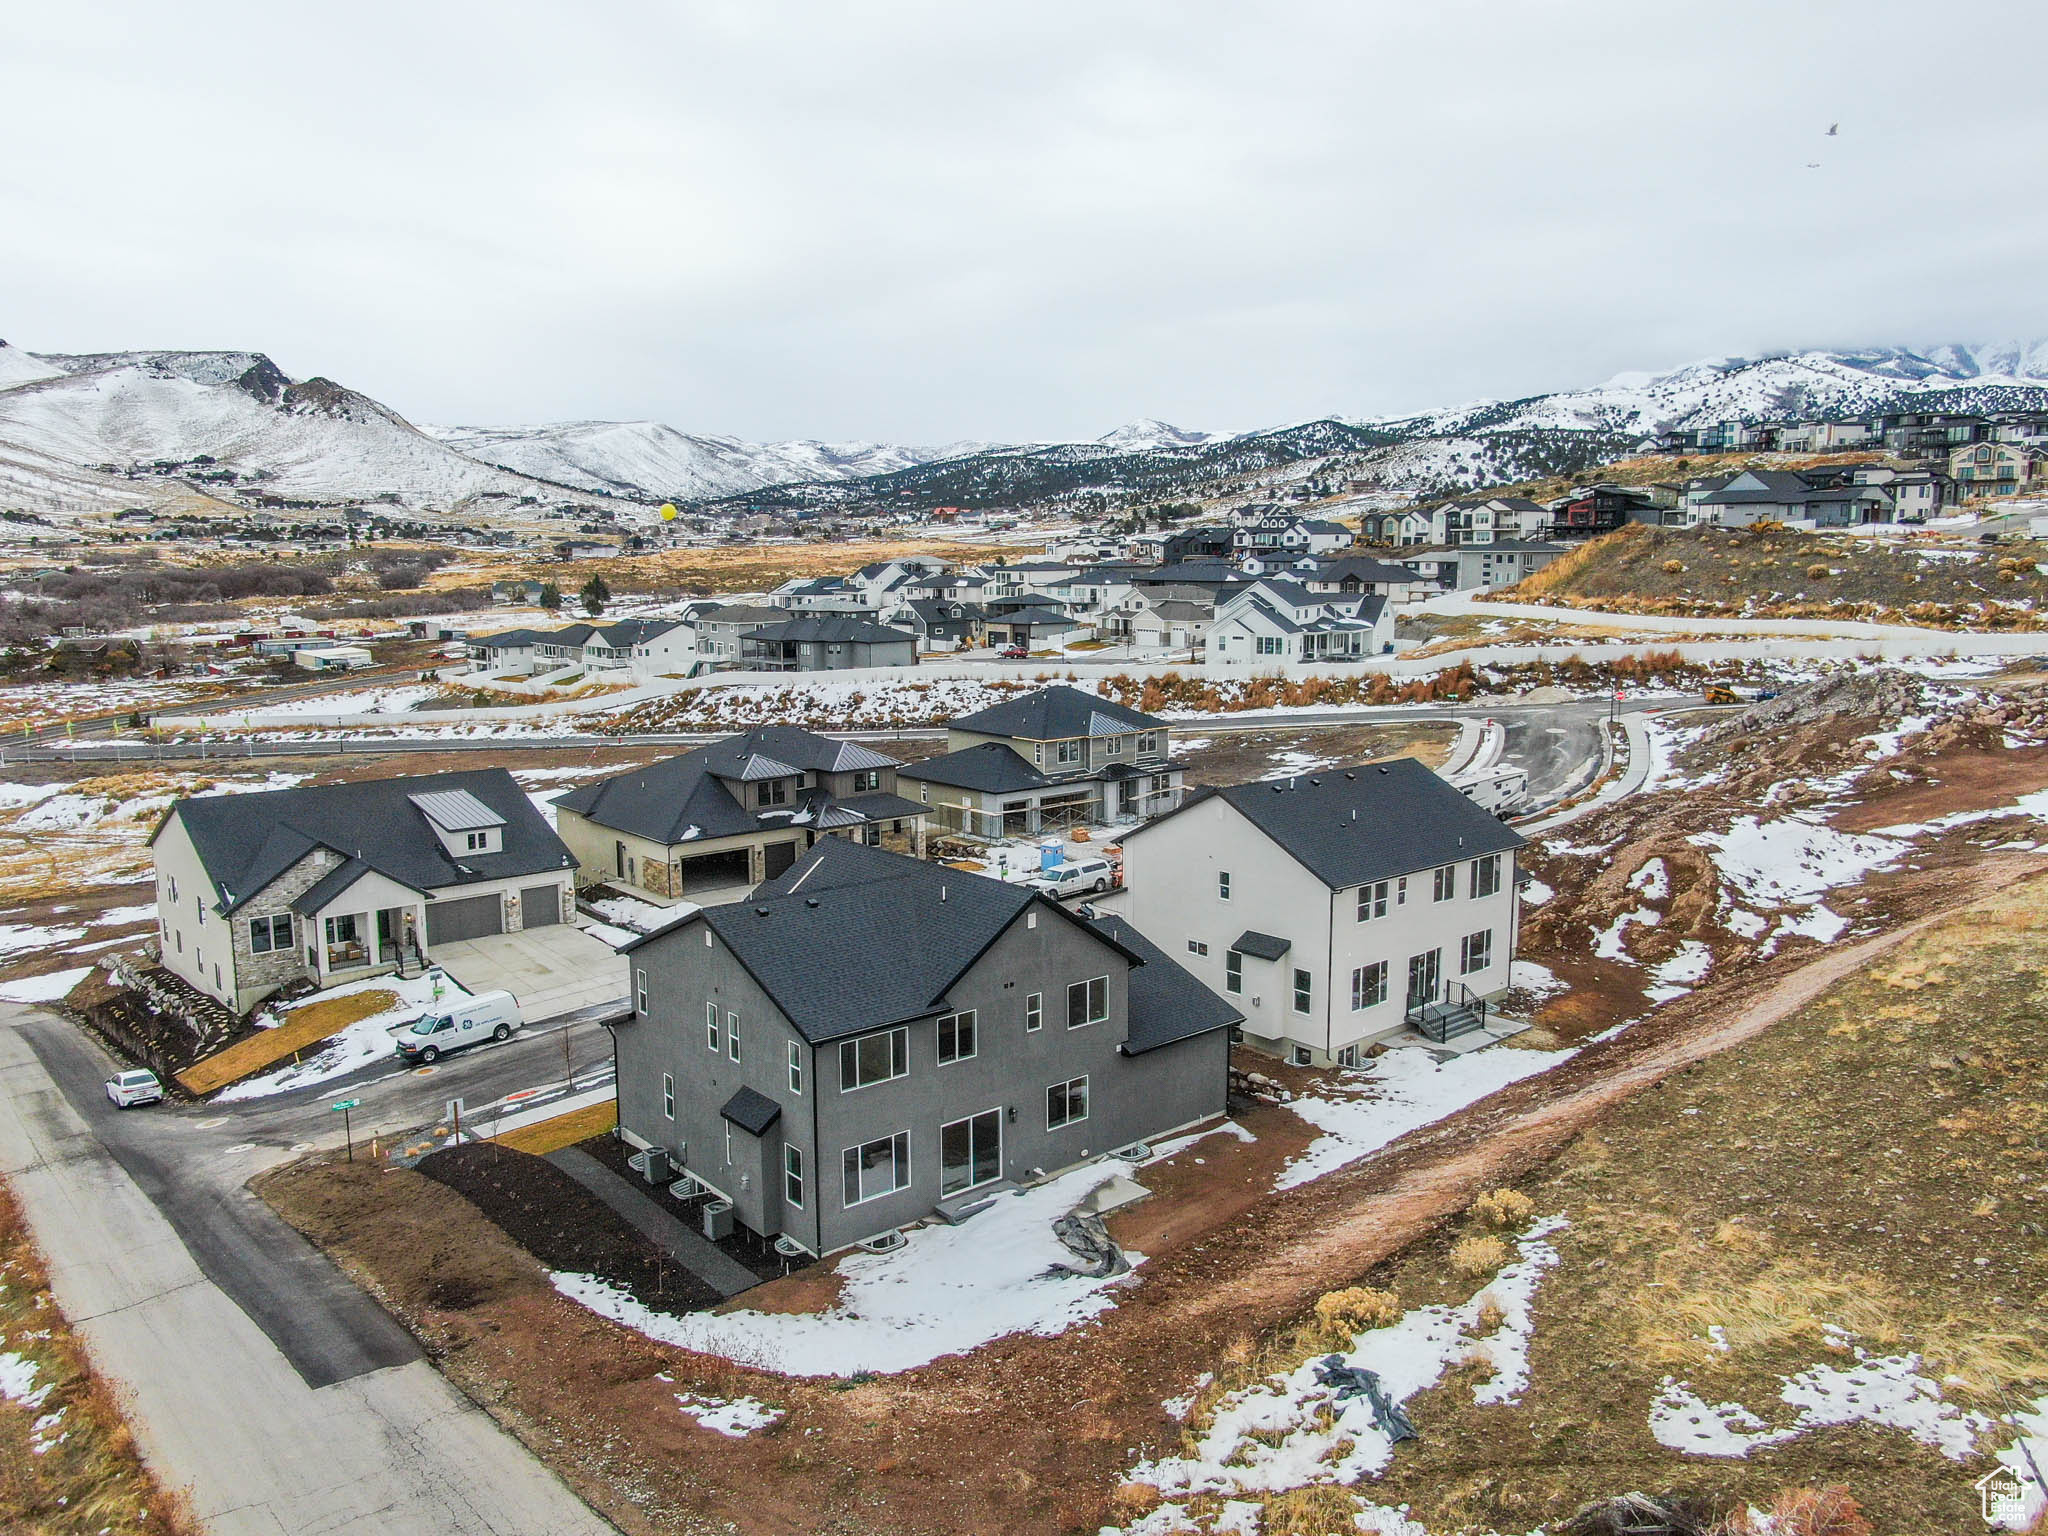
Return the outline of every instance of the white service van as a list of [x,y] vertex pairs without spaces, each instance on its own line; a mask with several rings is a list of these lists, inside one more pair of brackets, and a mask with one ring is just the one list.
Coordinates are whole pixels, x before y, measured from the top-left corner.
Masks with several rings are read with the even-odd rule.
[[397,1054],[408,1062],[432,1063],[442,1055],[488,1040],[504,1041],[523,1026],[523,1016],[511,992],[493,991],[442,1003],[413,1022],[391,1030]]

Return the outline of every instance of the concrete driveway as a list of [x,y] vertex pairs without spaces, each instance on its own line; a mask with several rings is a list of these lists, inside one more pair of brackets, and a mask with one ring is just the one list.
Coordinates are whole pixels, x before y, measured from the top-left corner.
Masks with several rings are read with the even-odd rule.
[[529,1024],[608,1002],[626,1003],[629,991],[627,962],[603,942],[573,925],[557,925],[434,946],[431,958],[470,991],[510,990]]

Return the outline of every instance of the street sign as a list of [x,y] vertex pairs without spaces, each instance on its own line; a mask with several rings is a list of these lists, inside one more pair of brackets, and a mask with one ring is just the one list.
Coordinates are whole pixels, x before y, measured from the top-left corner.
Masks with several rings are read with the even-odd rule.
[[332,1112],[344,1112],[360,1106],[361,1100],[352,1098],[334,1103],[331,1107]]

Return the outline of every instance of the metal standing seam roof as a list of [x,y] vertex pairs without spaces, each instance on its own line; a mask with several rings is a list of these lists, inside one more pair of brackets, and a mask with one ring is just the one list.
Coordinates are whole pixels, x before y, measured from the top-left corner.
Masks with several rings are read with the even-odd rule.
[[456,790],[419,793],[407,798],[438,826],[450,832],[476,830],[504,826],[506,819],[467,791]]

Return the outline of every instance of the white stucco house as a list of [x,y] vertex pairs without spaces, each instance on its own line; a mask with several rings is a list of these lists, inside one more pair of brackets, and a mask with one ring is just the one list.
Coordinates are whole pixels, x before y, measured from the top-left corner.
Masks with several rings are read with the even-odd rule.
[[1362,658],[1386,652],[1393,639],[1393,612],[1385,597],[1370,592],[1312,592],[1296,581],[1261,577],[1220,597],[1204,639],[1205,659],[1213,665],[1257,666],[1278,663]]

